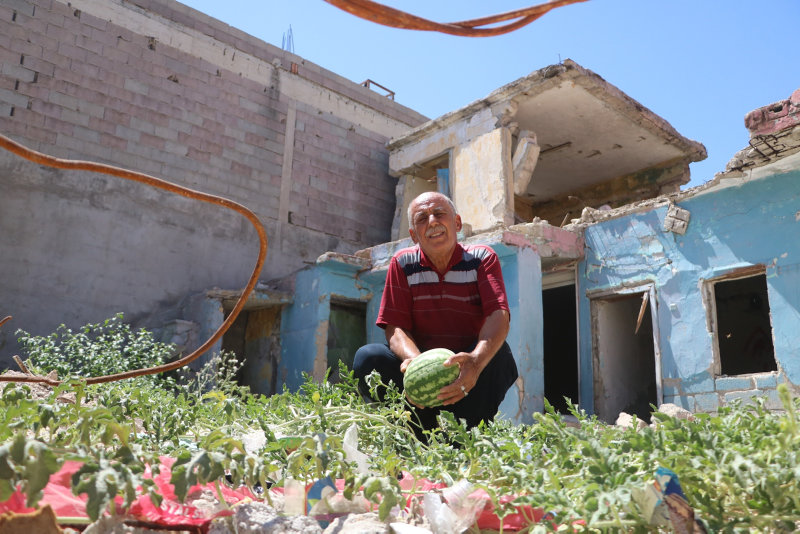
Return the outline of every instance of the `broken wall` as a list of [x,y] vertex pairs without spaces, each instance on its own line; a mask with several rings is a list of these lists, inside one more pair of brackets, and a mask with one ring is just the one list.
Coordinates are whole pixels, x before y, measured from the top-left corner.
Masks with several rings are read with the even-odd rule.
[[[350,252],[390,239],[396,180],[388,176],[386,142],[425,118],[381,95],[171,0],[13,0],[0,4],[0,133],[36,150],[56,157],[97,161],[153,175],[190,188],[236,201],[252,209],[266,226],[270,248],[261,278],[270,279],[287,275],[328,250]],[[104,319],[121,310],[134,322],[154,327],[170,319],[183,296],[213,287],[236,288],[244,287],[259,248],[253,229],[237,214],[102,175],[60,171],[28,163],[7,152],[0,155],[0,314],[15,317],[0,330],[0,364],[10,361],[17,327],[36,334],[49,334],[61,321],[72,327]]]
[[[621,293],[632,287],[653,284],[657,321],[655,326],[660,352],[660,377],[664,402],[671,402],[693,411],[711,411],[736,399],[749,400],[753,394],[766,396],[769,408],[781,407],[775,388],[784,381],[797,390],[800,380],[800,363],[796,357],[800,333],[800,243],[788,237],[796,235],[800,221],[800,157],[794,155],[791,170],[762,170],[759,179],[726,179],[717,186],[679,197],[675,204],[688,212],[682,216],[689,221],[685,232],[665,230],[666,203],[627,207],[610,218],[585,227],[586,257],[579,269],[581,406],[594,413],[592,355],[595,350],[591,298],[617,291]],[[721,373],[717,336],[736,336],[738,332],[720,332],[716,325],[714,305],[709,288],[715,281],[750,275],[759,271],[765,275],[774,349],[777,371],[726,376]],[[786,158],[780,163],[784,169],[791,163]]]

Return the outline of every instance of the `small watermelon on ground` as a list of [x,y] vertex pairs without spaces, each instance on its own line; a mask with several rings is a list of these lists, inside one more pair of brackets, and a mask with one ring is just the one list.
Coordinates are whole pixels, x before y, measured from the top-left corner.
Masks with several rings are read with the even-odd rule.
[[459,376],[459,365],[453,365],[448,367],[444,366],[444,362],[455,353],[445,348],[436,348],[424,352],[412,360],[406,369],[404,376],[403,385],[409,399],[420,406],[431,407],[439,406],[441,402],[437,396],[441,388],[452,383]]

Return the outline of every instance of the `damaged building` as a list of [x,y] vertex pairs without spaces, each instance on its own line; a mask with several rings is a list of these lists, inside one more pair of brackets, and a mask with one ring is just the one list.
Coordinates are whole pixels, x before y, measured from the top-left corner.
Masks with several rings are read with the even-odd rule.
[[[266,265],[240,316],[212,351],[231,350],[244,362],[241,382],[260,394],[299,388],[305,372],[320,381],[341,361],[348,365],[361,343],[384,341],[383,331],[374,325],[392,252],[410,244],[405,213],[410,201],[421,192],[440,191],[452,196],[464,221],[463,241],[491,245],[501,260],[512,317],[508,339],[521,375],[501,406],[502,416],[527,424],[547,401],[564,411],[568,400],[610,422],[622,411],[646,418],[652,404],[673,403],[693,411],[712,411],[731,401],[762,394],[770,407],[778,407],[777,385],[800,386],[800,367],[794,357],[800,296],[795,244],[785,239],[798,223],[799,94],[747,115],[750,142],[713,181],[687,191],[689,164],[706,158],[704,145],[681,136],[669,123],[595,73],[570,60],[535,71],[462,108],[430,120],[384,96],[170,0],[14,0],[1,6],[0,132],[32,148],[57,157],[98,161],[146,173],[249,206],[264,223],[270,242]],[[136,184],[84,172],[58,171],[0,152],[0,273],[0,314],[15,317],[0,329],[0,363],[10,366],[16,327],[46,335],[62,322],[74,327],[124,311],[130,320],[191,351],[221,326],[239,296],[258,249],[254,232],[240,217]]]
[[791,234],[800,219],[797,179],[800,145],[800,93],[747,115],[750,145],[732,159],[726,170],[702,186],[682,191],[679,186],[689,181],[688,163],[705,158],[704,146],[683,137],[664,121],[592,72],[569,60],[532,73],[461,109],[428,122],[389,142],[391,174],[399,179],[392,241],[348,255],[328,253],[291,279],[294,303],[287,307],[281,329],[283,363],[298,353],[305,355],[301,367],[282,367],[286,382],[296,388],[304,371],[320,379],[337,358],[347,361],[362,342],[383,342],[383,331],[374,326],[388,263],[394,251],[410,244],[404,214],[409,202],[419,193],[436,190],[451,194],[465,222],[463,241],[491,245],[501,260],[513,318],[508,339],[521,375],[501,406],[502,415],[518,422],[532,422],[532,414],[543,409],[545,399],[563,412],[568,400],[605,421],[614,422],[622,411],[648,420],[652,405],[671,403],[695,412],[709,412],[733,401],[762,397],[769,408],[780,409],[777,387],[783,382],[796,391],[800,369],[794,355],[800,299],[795,244],[778,236]]

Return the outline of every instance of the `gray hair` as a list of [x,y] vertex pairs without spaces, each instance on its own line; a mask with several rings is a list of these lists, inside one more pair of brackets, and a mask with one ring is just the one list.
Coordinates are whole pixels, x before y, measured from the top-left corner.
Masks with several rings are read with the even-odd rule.
[[459,214],[454,203],[448,196],[438,192],[434,191],[430,191],[421,194],[414,198],[409,204],[407,210],[408,226],[413,229],[412,205],[422,196],[428,194],[434,194],[439,195],[444,198],[452,210],[454,215]]

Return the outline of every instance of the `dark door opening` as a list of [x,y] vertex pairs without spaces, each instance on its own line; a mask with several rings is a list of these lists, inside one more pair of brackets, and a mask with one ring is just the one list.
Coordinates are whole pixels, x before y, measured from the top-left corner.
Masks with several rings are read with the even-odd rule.
[[366,304],[361,302],[345,301],[331,301],[330,306],[330,313],[327,342],[327,361],[329,372],[328,381],[334,383],[340,382],[339,369],[339,361],[343,362],[348,369],[352,369],[353,360],[356,350],[366,343]]
[[555,410],[561,413],[568,413],[567,397],[573,404],[578,405],[578,359],[575,285],[571,284],[542,291],[543,320],[544,376],[545,397]]
[[248,386],[253,393],[268,395],[279,392],[277,371],[280,359],[280,342],[279,338],[281,307],[266,308],[242,311],[222,338],[222,351],[235,353],[237,360],[242,365],[237,377],[239,385]]
[[594,344],[594,407],[596,415],[605,422],[614,423],[622,411],[635,416],[646,422],[650,423],[651,404],[658,406],[658,397],[652,315],[649,302],[644,300],[645,293],[634,293],[593,300],[592,313]]
[[714,286],[714,294],[717,319],[717,333],[721,370],[722,375],[734,375],[775,371],[777,367],[774,352],[766,278],[765,273],[755,276],[716,282]]

